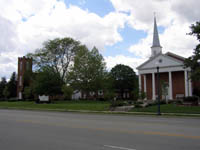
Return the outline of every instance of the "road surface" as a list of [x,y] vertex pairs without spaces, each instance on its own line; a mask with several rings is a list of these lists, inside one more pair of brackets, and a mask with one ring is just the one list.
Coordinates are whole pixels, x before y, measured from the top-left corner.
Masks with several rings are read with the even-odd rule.
[[169,117],[157,116],[145,116],[123,115],[112,115],[90,114],[53,112],[8,110],[0,110],[0,150],[200,150],[200,119],[198,118]]

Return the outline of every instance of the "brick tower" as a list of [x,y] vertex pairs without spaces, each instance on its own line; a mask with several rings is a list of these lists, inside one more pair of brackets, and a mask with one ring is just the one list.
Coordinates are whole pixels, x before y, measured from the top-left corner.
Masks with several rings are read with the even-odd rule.
[[17,95],[18,99],[22,99],[23,97],[23,93],[22,95],[24,88],[24,75],[26,71],[28,71],[32,72],[32,58],[26,58],[24,55],[23,57],[19,57],[18,60],[18,75],[17,90]]

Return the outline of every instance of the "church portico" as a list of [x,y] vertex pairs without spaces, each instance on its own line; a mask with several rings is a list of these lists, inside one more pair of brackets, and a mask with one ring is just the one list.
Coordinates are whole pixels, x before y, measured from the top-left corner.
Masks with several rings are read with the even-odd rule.
[[[168,89],[167,99],[175,99],[180,98],[186,96],[191,96],[192,94],[192,86],[188,86],[191,84],[190,80],[188,80],[187,71],[170,71],[168,72],[161,72],[159,73],[160,79],[160,89],[162,89],[163,84],[167,84],[168,85],[167,89]],[[153,72],[153,73],[144,74],[140,74],[141,80],[141,91],[145,92],[146,94],[146,98],[155,100],[157,96],[157,72]]]

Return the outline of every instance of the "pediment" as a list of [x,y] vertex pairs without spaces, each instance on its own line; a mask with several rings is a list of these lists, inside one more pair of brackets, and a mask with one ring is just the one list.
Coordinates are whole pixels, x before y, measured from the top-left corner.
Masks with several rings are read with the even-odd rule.
[[162,54],[159,54],[161,55],[157,55],[156,57],[150,59],[141,65],[137,68],[138,70],[145,69],[155,68],[158,65],[155,63],[159,62],[159,67],[167,67],[180,66],[184,65],[183,62],[184,61],[181,61],[172,57]]

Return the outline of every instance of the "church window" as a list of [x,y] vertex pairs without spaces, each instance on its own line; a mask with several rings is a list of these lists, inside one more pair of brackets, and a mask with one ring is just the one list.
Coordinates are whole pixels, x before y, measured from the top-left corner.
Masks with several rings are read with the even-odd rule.
[[22,86],[22,76],[20,74],[19,85]]
[[127,98],[130,98],[130,96],[128,92],[127,94]]
[[22,71],[22,66],[23,68],[22,60],[20,63],[20,71]]
[[93,96],[95,95],[95,92],[90,92],[90,95]]
[[103,95],[103,91],[101,90],[99,90],[98,93],[98,95]]
[[29,70],[29,62],[27,60],[26,65],[26,70]]

